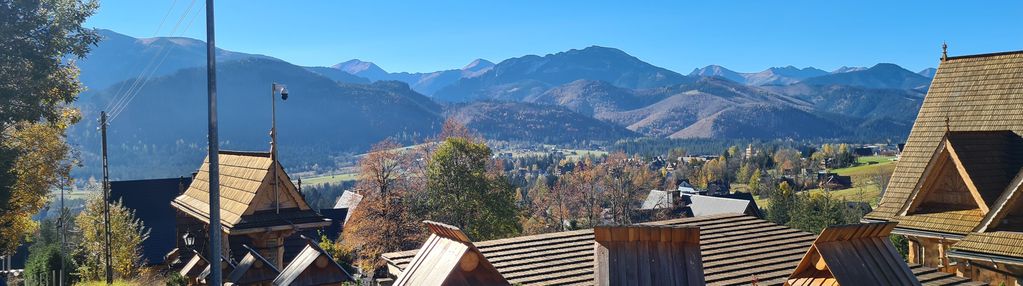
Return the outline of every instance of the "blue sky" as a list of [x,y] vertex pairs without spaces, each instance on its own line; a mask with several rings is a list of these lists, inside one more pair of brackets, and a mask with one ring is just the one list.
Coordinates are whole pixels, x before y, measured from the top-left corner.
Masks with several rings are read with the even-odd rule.
[[[354,58],[371,61],[389,71],[423,72],[461,67],[477,57],[495,61],[530,54],[546,54],[594,45],[619,48],[645,61],[686,74],[696,67],[718,64],[740,72],[758,71],[771,66],[814,66],[828,71],[843,66],[869,66],[879,62],[893,62],[915,71],[937,65],[942,41],[948,41],[950,55],[983,53],[1023,49],[1023,1],[988,2],[910,1],[645,1],[639,4],[628,1],[345,1],[299,1],[228,0],[216,2],[217,46],[229,50],[270,55],[302,66],[328,65]],[[99,12],[87,21],[86,26],[109,29],[135,37],[180,36],[204,39],[203,0],[102,0]],[[188,16],[181,17],[190,3],[194,3]]]

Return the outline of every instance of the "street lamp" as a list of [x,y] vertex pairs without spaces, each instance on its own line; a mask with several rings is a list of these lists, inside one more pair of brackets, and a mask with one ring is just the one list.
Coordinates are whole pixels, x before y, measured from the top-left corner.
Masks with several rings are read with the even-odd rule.
[[276,214],[277,212],[279,214],[280,199],[278,187],[277,160],[276,118],[275,95],[280,92],[282,101],[287,101],[289,93],[285,85],[273,82],[271,86],[272,120],[272,125],[270,134],[271,136],[271,147],[272,171],[274,182],[273,186],[275,195]]
[[182,237],[184,243],[188,248],[192,248],[194,246],[195,240],[195,236],[191,233],[190,232],[186,232]]

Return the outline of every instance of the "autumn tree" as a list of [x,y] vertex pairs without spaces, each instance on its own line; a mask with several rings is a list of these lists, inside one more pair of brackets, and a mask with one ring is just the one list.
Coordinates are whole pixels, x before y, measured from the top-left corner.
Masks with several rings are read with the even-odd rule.
[[[130,279],[137,278],[143,271],[144,260],[143,255],[142,242],[149,237],[149,228],[145,227],[142,221],[136,218],[133,210],[124,207],[120,201],[109,203],[110,231],[110,241],[111,263],[115,278],[122,279]],[[99,280],[105,277],[105,263],[104,252],[106,245],[104,230],[104,202],[101,196],[96,195],[88,199],[84,209],[75,219],[81,241],[76,253],[76,263],[79,275],[84,280]]]
[[45,205],[45,194],[57,181],[67,176],[67,172],[73,164],[63,135],[66,128],[78,120],[77,112],[69,107],[83,88],[78,79],[78,71],[72,59],[84,57],[99,38],[93,30],[84,28],[81,23],[97,9],[96,1],[56,0],[7,1],[0,2],[0,72],[0,238],[0,254],[13,252],[24,237],[33,232],[37,225],[29,218]]
[[633,214],[639,201],[656,182],[656,175],[652,172],[637,158],[628,156],[623,153],[619,152],[610,155],[602,166],[602,184],[605,191],[604,195],[609,209],[612,221],[617,224],[631,224]]
[[490,159],[492,152],[485,144],[473,142],[469,139],[457,137],[449,137],[439,144],[427,166],[427,182],[425,206],[421,210],[425,211],[424,218],[451,224],[460,228],[473,239],[483,240],[509,236],[521,232],[515,202],[514,188],[500,172],[494,168]]
[[411,184],[408,167],[410,158],[399,150],[400,146],[392,140],[386,140],[373,146],[372,150],[360,160],[359,166],[360,170],[357,188],[364,199],[354,211],[347,224],[341,242],[342,248],[355,253],[355,265],[368,274],[384,266],[384,262],[378,258],[380,254],[414,248],[422,240],[420,223],[411,215],[411,209],[407,197]]
[[584,222],[584,226],[591,228],[600,224],[600,216],[603,210],[602,205],[604,201],[603,185],[601,179],[602,169],[597,167],[591,159],[587,158],[577,164],[576,170],[562,177],[559,182],[566,192],[571,193],[568,197],[575,209],[577,217]]

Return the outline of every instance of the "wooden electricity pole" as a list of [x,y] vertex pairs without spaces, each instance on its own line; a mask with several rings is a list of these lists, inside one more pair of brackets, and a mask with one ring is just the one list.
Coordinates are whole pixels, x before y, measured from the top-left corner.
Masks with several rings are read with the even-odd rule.
[[109,202],[109,194],[110,190],[108,165],[107,144],[107,129],[108,121],[107,114],[104,110],[101,114],[101,124],[102,150],[103,183],[103,197],[104,219],[104,226],[105,246],[104,250],[106,269],[106,281],[109,286],[113,281],[113,275],[111,262],[110,225]]

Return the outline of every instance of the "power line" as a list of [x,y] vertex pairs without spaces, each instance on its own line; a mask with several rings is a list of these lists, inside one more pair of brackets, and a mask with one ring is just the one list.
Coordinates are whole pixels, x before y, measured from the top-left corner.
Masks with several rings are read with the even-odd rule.
[[[155,32],[153,37],[157,37],[163,26],[176,5],[177,1],[178,0],[174,0],[162,19]],[[124,90],[125,84],[120,84],[118,90],[115,94],[115,99],[119,98]],[[111,100],[103,110],[109,110],[114,106],[115,100]],[[136,63],[136,67],[141,63]],[[141,77],[141,70],[140,75]]]
[[[145,77],[141,84],[136,87],[133,91],[129,91],[127,98],[119,107],[115,109],[111,120],[116,119],[130,103],[142,90],[144,86],[148,84],[148,83],[159,68],[174,49],[177,46],[171,46],[158,62],[155,68],[151,69]],[[181,34],[182,34],[189,29],[194,21],[202,11],[200,7],[188,22],[183,30],[181,30]],[[178,24],[175,25],[174,31],[176,31],[181,22],[187,15],[187,14],[196,0],[192,0],[188,10],[179,18]]]
[[[161,46],[159,50],[154,54],[149,63],[140,73],[126,93],[120,95],[119,98],[111,108],[113,115],[111,119],[117,115],[130,101],[140,90],[144,85],[160,67],[167,56],[173,50],[174,46]],[[192,0],[188,6],[179,18],[170,33],[172,36],[176,34],[181,24],[191,11],[196,0]],[[159,62],[155,61],[159,58],[162,59]],[[161,58],[161,53],[163,54],[163,57]],[[158,63],[154,66],[152,65]]]

